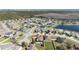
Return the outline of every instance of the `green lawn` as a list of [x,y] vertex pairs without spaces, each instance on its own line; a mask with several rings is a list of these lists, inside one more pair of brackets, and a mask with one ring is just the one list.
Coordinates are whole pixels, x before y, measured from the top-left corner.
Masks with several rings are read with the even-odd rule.
[[44,42],[45,49],[48,50],[54,50],[54,46],[53,46],[52,42]]
[[38,50],[55,50],[55,42],[54,42],[50,40],[45,40],[44,43],[44,47],[41,47],[40,44],[35,44]]
[[49,30],[52,29],[54,28],[51,26],[48,26],[45,28]]

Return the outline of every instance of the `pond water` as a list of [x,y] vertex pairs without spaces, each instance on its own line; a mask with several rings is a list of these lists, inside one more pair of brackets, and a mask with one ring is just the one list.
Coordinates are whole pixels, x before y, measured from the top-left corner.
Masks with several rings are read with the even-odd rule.
[[66,30],[79,32],[79,25],[60,25],[54,28],[62,29]]

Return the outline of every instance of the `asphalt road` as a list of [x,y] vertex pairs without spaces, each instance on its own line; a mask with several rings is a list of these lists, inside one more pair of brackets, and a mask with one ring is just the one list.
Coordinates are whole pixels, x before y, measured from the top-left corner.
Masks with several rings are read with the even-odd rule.
[[28,43],[29,45],[30,41],[28,38],[30,35],[31,37],[33,30],[34,32],[35,27],[34,27],[30,29],[29,29],[25,32],[24,36],[19,42],[19,43],[23,42],[23,41]]

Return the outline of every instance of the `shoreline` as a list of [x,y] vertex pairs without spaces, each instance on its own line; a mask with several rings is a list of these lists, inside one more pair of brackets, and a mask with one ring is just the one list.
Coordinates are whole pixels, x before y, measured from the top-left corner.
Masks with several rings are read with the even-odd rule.
[[56,24],[56,26],[63,25],[61,26],[66,25],[70,25],[68,26],[72,25],[70,26],[75,25],[79,25],[79,24]]

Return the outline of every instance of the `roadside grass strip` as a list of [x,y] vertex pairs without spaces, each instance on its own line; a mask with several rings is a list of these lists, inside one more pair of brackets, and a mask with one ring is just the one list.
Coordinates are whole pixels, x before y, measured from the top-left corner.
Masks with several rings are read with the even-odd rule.
[[11,43],[10,38],[6,38],[8,39],[4,39],[4,40],[0,42],[0,45],[6,44],[10,44]]

